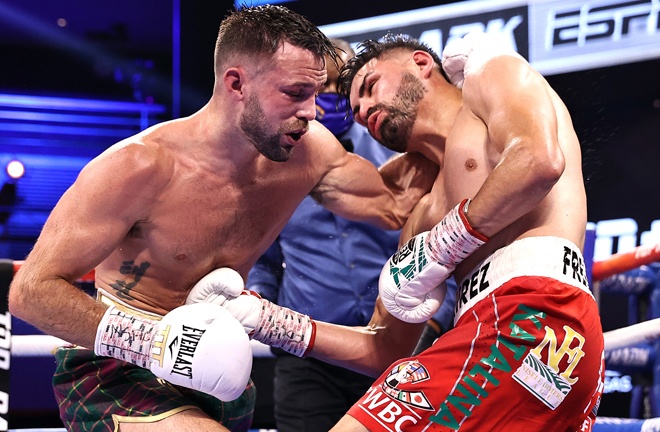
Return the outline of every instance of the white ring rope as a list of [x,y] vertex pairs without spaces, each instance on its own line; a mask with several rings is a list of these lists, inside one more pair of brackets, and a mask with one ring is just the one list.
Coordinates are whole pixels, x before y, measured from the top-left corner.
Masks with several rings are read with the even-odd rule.
[[[52,356],[57,348],[62,346],[69,345],[67,341],[48,335],[12,335],[11,356],[16,357],[45,357]],[[253,357],[273,357],[269,346],[255,340],[250,341]]]
[[47,335],[13,335],[11,341],[11,355],[14,357],[43,357],[52,356],[54,352],[58,347],[66,345],[68,343],[61,339]]
[[[651,342],[660,339],[660,318],[656,318],[626,327],[610,331],[604,333],[605,352],[606,352],[646,342]],[[56,348],[68,344],[61,339],[46,335],[14,335],[12,339],[11,355],[17,357],[40,357],[51,356]],[[268,346],[255,340],[250,340],[251,344],[253,357],[271,357],[273,356]]]
[[612,350],[623,348],[646,342],[651,342],[660,339],[660,317],[629,326],[610,331],[604,333],[604,344],[606,353]]

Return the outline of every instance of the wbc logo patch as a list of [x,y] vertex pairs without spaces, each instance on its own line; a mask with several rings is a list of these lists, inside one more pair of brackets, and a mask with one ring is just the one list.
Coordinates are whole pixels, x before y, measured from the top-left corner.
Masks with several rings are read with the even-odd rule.
[[414,385],[430,379],[430,375],[425,367],[417,360],[413,360],[400,363],[392,368],[382,384],[382,391],[391,398],[401,402],[407,405],[426,410],[434,410],[428,399],[422,391],[414,391],[404,390],[400,388],[403,384],[410,385]]

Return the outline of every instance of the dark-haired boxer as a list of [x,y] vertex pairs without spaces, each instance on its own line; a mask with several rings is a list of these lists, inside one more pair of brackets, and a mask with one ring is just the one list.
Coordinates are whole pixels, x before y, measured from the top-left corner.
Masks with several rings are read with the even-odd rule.
[[[446,46],[442,62],[425,44],[398,35],[367,43],[342,71],[341,81],[357,119],[386,147],[400,151],[419,152],[441,167],[431,193],[421,200],[403,229],[410,239],[384,266],[380,280],[380,299],[370,325],[360,329],[335,326],[283,311],[253,296],[227,292],[224,306],[240,319],[253,338],[280,345],[283,340],[296,340],[298,353],[380,376],[369,390],[332,431],[589,431],[594,421],[603,385],[603,335],[596,304],[589,290],[582,254],[587,219],[580,146],[565,105],[541,75],[520,56],[487,35],[471,34]],[[421,324],[433,315],[444,296],[444,281],[452,274],[458,282],[455,327],[418,356],[409,357]],[[213,284],[192,291],[195,301],[204,301]]]

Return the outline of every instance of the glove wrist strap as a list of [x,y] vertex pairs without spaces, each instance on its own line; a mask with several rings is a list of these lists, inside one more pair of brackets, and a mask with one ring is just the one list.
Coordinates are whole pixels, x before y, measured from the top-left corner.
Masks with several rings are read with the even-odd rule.
[[275,304],[269,301],[261,299],[262,309],[252,338],[273,347],[280,348],[289,353],[299,357],[305,357],[311,349],[313,345],[315,337],[315,323],[309,316]]
[[149,369],[151,362],[151,351],[155,330],[155,322],[149,319],[128,314],[114,306],[110,306],[106,311],[97,329],[94,351],[98,355],[111,357],[134,364],[141,367]]
[[449,211],[442,221],[433,227],[426,239],[426,246],[429,257],[440,264],[453,267],[457,265],[488,241],[489,238],[479,233],[470,226],[465,213],[470,201],[466,199]]

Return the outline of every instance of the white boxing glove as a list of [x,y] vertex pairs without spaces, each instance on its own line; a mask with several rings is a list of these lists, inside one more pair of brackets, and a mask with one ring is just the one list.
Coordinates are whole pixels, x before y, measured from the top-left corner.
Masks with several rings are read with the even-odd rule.
[[[223,306],[230,311],[238,321],[242,324],[246,333],[251,337],[254,329],[257,325],[258,314],[261,309],[260,296],[249,298],[249,296],[242,297],[238,299],[245,291],[244,282],[239,273],[228,267],[213,270],[199,280],[193,287],[186,299],[186,304],[207,303],[212,303]],[[237,299],[229,304],[225,302],[230,299]]]
[[227,298],[231,298],[238,297],[243,291],[245,287],[243,279],[238,272],[228,267],[224,267],[213,270],[199,280],[194,286],[187,298],[186,304],[193,304],[203,302],[214,303],[222,305]]
[[395,317],[403,321],[411,323],[420,323],[426,321],[435,314],[440,307],[445,296],[446,286],[443,282],[449,277],[453,269],[441,265],[430,260],[425,250],[425,240],[430,232],[426,231],[413,237],[394,254],[382,268],[379,280],[379,295],[384,306]]
[[499,33],[472,32],[467,34],[461,38],[457,38],[449,40],[442,53],[442,67],[449,78],[451,83],[460,89],[463,85],[466,76],[478,70],[491,58],[501,55],[511,55],[521,57],[514,49],[511,43],[516,41],[506,39]]
[[129,314],[112,305],[105,313],[97,329],[94,351],[97,355],[113,357],[150,370],[155,375],[173,384],[189,388],[209,394],[223,401],[233,401],[243,393],[249,381],[252,365],[252,354],[249,340],[239,322],[223,307],[210,303],[201,303],[178,307],[164,316],[160,321]]
[[467,59],[473,48],[473,44],[471,43],[465,37],[451,40],[444,48],[442,54],[442,68],[450,80],[450,82],[460,89],[462,88],[464,80],[464,70]]
[[237,289],[238,284],[230,282],[236,278],[231,275],[232,269],[222,268],[211,272],[200,280],[193,288],[187,297],[186,304],[191,304],[201,302],[208,302],[220,305],[228,310],[242,325],[246,334],[251,338],[271,346],[282,349],[299,357],[303,357],[308,354],[314,343],[316,326],[314,321],[307,315],[274,304],[252,291]]
[[379,280],[379,294],[384,305],[391,314],[400,320],[411,323],[421,323],[431,318],[441,306],[446,290],[445,280],[450,277],[456,266],[489,239],[471,228],[465,216],[470,200],[465,200],[450,211],[440,222],[429,231],[414,236],[391,257],[382,269]]

